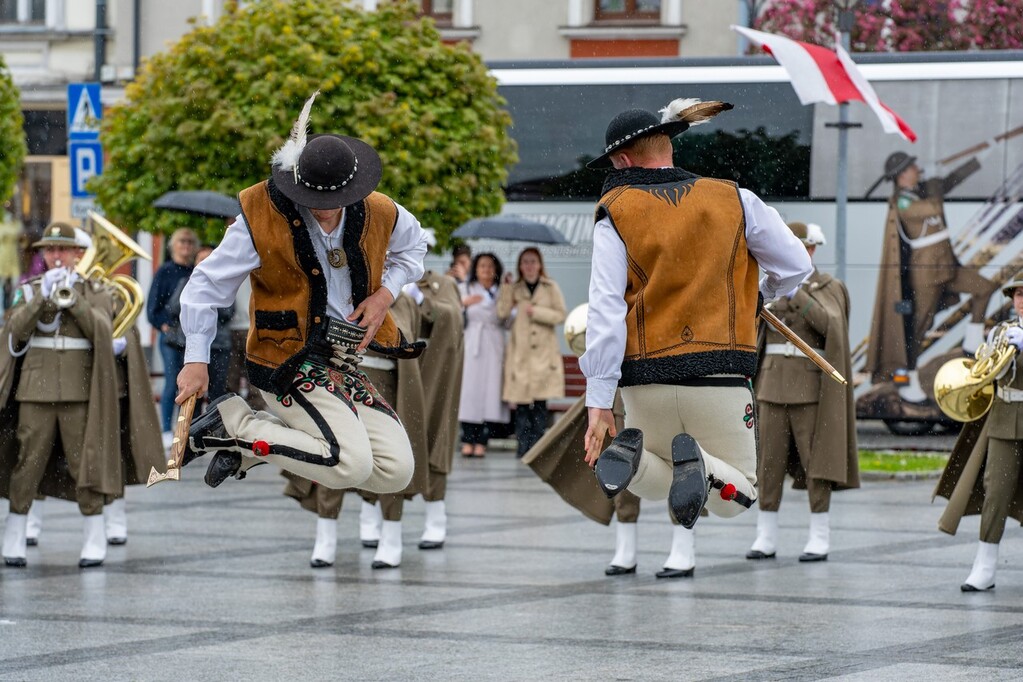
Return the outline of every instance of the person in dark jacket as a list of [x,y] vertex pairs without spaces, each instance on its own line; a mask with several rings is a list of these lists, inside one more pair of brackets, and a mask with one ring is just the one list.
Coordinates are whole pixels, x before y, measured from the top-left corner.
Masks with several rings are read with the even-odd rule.
[[170,433],[175,406],[176,386],[174,379],[183,366],[185,342],[177,315],[179,308],[177,299],[185,282],[189,277],[192,271],[199,242],[195,232],[187,228],[180,228],[173,233],[169,241],[170,258],[163,263],[155,273],[147,301],[147,317],[151,325],[160,332],[159,347],[164,369],[165,382],[161,398],[161,426],[165,436]]

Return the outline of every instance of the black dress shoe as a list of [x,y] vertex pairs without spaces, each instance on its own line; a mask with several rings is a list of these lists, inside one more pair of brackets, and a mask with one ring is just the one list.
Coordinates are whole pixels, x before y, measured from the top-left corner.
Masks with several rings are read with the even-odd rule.
[[961,584],[961,592],[979,592],[983,591],[992,590],[996,587],[993,583],[990,587],[984,588],[979,588],[974,586],[967,583]]
[[798,561],[801,562],[814,562],[827,561],[828,556],[829,555],[825,554],[804,553],[799,556]]
[[329,562],[319,559],[312,559],[310,562],[310,566],[313,568],[324,568],[334,566],[333,562]]
[[38,546],[38,538],[26,538],[26,545],[32,547]]
[[209,464],[204,480],[208,486],[215,488],[228,478],[234,476],[239,472],[242,460],[241,454],[231,451],[219,451],[214,454]]
[[112,545],[117,546],[124,545],[128,542],[126,537],[112,537],[107,539],[108,545]]
[[379,541],[377,540],[362,540],[361,543],[363,548],[374,548],[374,549],[378,547]]
[[219,404],[236,396],[232,393],[227,393],[210,402],[205,412],[192,420],[189,428],[188,437],[183,455],[182,466],[186,465],[198,457],[204,455],[206,450],[234,444],[234,440],[227,434],[218,406]]
[[769,554],[763,552],[759,550],[754,550],[750,549],[745,555],[746,559],[753,560],[773,559],[776,557],[776,553],[773,552]]
[[605,570],[605,576],[613,576],[635,574],[637,570],[637,565],[627,568],[611,564]]
[[6,566],[11,567],[19,568],[23,568],[27,566],[27,562],[26,558],[22,557],[4,557],[4,562]]
[[632,480],[638,468],[643,447],[643,435],[641,430],[633,428],[627,428],[618,433],[607,448],[600,455],[594,468],[597,479],[601,489],[608,498],[612,498],[624,490]]
[[380,560],[376,560],[372,562],[371,567],[374,569],[389,569],[398,568],[400,565],[393,565]]
[[102,566],[104,560],[100,559],[89,559],[81,558],[78,564],[79,568],[92,568]]
[[694,438],[688,434],[683,433],[675,436],[672,443],[673,478],[668,497],[669,508],[673,517],[679,524],[688,529],[693,528],[708,498],[708,484],[705,466],[699,446]]
[[419,550],[426,550],[441,549],[444,545],[444,541],[437,541],[421,540],[418,545]]
[[695,567],[687,569],[677,569],[665,568],[655,574],[656,578],[685,578],[694,576]]

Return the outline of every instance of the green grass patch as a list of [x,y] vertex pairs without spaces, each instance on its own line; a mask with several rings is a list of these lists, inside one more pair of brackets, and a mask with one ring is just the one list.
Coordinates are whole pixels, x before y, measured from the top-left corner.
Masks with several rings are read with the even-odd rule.
[[882,451],[860,450],[859,455],[860,471],[890,472],[921,472],[942,470],[948,461],[949,453],[932,452]]

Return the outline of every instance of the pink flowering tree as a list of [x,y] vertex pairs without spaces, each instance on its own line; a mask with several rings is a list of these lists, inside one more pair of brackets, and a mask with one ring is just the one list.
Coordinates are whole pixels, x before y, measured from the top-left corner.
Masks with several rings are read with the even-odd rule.
[[[856,20],[851,36],[851,51],[863,52],[950,51],[971,49],[1023,49],[1023,0],[861,0],[856,10]],[[829,46],[834,44],[835,20],[836,9],[833,0],[772,0],[755,7],[758,11],[752,23],[756,29],[788,36],[794,39]]]
[[965,31],[973,47],[977,49],[1023,49],[1023,0],[971,0],[966,16],[963,22]]

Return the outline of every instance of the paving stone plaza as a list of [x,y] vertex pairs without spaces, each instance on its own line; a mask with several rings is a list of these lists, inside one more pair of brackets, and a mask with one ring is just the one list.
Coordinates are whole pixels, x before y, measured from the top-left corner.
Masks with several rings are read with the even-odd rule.
[[1023,678],[1023,531],[1010,521],[1003,542],[995,591],[963,595],[958,587],[969,571],[977,540],[977,517],[968,518],[954,538],[936,531],[943,500],[930,503],[934,480],[866,480],[862,489],[834,495],[830,559],[818,564],[799,564],[809,514],[805,493],[786,490],[777,560],[754,562],[743,559],[754,536],[755,513],[730,520],[704,518],[697,524],[697,568],[692,579],[658,580],[654,576],[668,554],[671,532],[665,507],[645,502],[639,524],[638,574],[609,578],[602,573],[613,552],[614,530],[591,522],[565,504],[509,452],[493,451],[485,460],[458,461],[449,486],[449,536],[444,550],[426,552],[416,549],[424,518],[420,499],[405,506],[403,565],[397,570],[371,570],[372,551],[359,547],[356,498],[347,501],[340,520],[338,562],[332,569],[308,567],[316,519],[281,494],[284,480],[268,467],[255,468],[248,479],[211,490],[201,483],[202,466],[188,467],[182,482],[128,490],[129,543],[111,548],[103,568],[78,569],[82,517],[71,503],[50,502],[39,547],[29,549],[27,568],[0,570],[0,680],[279,680],[284,679],[421,680],[973,680],[1017,680]]

